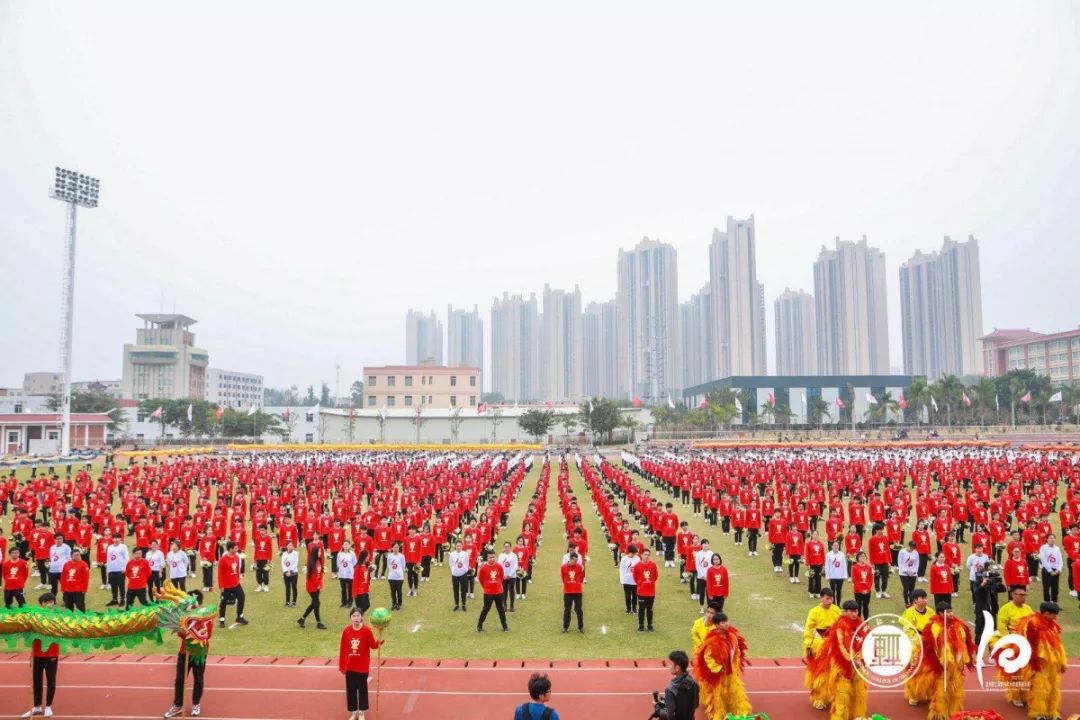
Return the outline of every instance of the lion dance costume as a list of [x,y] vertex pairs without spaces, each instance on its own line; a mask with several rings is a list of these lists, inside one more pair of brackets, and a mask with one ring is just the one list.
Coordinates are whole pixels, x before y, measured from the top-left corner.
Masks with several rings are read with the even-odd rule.
[[929,700],[928,720],[947,720],[963,710],[964,692],[964,669],[973,669],[977,651],[971,631],[967,624],[951,615],[936,614],[921,632],[922,660],[918,669],[909,680],[905,689],[910,701],[912,697]]
[[[9,609],[0,609],[0,635],[11,649],[16,649],[20,641],[29,648],[35,640],[40,640],[43,647],[58,643],[63,654],[75,650],[85,652],[122,646],[130,648],[146,640],[162,643],[163,631],[178,632],[182,626],[189,630],[187,645],[197,653],[200,640],[197,632],[191,632],[194,628],[194,620],[212,618],[216,606],[196,607],[196,600],[166,581],[162,591],[155,592],[153,605],[135,610],[102,613],[72,611],[40,607]],[[205,647],[200,656],[205,659]]]
[[695,653],[694,674],[700,685],[700,700],[709,720],[723,720],[729,713],[733,715],[748,715],[752,710],[741,676],[745,666],[747,647],[746,639],[730,624],[725,630],[716,625],[707,634]]
[[1026,638],[1032,649],[1031,661],[1012,675],[1005,677],[1011,681],[1026,681],[1028,688],[1021,693],[1026,704],[1029,718],[1059,718],[1061,710],[1061,675],[1067,667],[1067,658],[1061,637],[1061,628],[1055,617],[1040,613],[1023,617],[1016,626],[1016,633]]
[[807,673],[808,687],[816,697],[831,697],[830,720],[851,720],[865,716],[867,712],[868,690],[866,683],[855,670],[854,661],[861,656],[861,642],[852,647],[861,619],[843,614],[831,627],[819,650],[808,662]]

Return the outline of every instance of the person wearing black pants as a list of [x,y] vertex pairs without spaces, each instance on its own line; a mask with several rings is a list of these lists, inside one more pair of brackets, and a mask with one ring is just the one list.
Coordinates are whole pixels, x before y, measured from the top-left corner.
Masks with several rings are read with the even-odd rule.
[[484,551],[483,556],[485,561],[477,570],[483,591],[483,605],[476,628],[478,632],[482,632],[484,623],[493,604],[496,609],[504,632],[508,631],[505,608],[503,601],[503,586],[504,572],[503,568],[495,559],[494,554],[490,551]]
[[[563,633],[568,632],[571,618],[571,610],[576,615],[578,631],[584,634],[582,593],[564,593],[563,624]],[[643,611],[639,599],[639,614]]]
[[466,608],[468,584],[469,577],[467,573],[463,575],[452,575],[452,585],[454,600],[454,612],[460,608],[464,612]]
[[323,630],[328,628],[321,622],[320,607],[320,593],[323,586],[323,547],[316,542],[311,542],[308,548],[308,557],[306,567],[306,589],[309,595],[309,604],[302,615],[296,622],[302,629],[309,614],[314,614],[318,629]]
[[[164,718],[172,718],[182,715],[184,702],[186,674],[190,672],[193,679],[192,702],[192,715],[199,714],[201,698],[203,693],[206,662],[205,656],[197,660],[188,656],[185,642],[183,643],[177,657],[173,704],[171,708],[165,712]],[[202,619],[193,617],[186,620],[177,634],[182,640],[186,640],[188,629],[195,625],[199,626],[200,634],[205,634],[208,640],[213,630],[213,617]],[[188,594],[196,599],[195,608],[203,603],[203,593],[197,589]]]
[[298,598],[298,574],[283,575],[283,580],[285,588],[285,602],[286,606],[295,606]]
[[[32,647],[32,667],[33,709],[27,713],[23,717],[42,715],[46,713],[52,715],[51,706],[55,697],[56,687],[56,680],[59,658],[59,646],[53,643],[44,649],[40,640],[34,640]],[[51,593],[44,593],[39,598],[39,605],[52,610],[55,606],[55,596]],[[47,682],[47,693],[44,686]]]
[[571,610],[576,615],[578,631],[584,634],[583,607],[583,595],[584,569],[578,562],[578,555],[572,552],[569,556],[568,562],[562,566],[561,571],[563,583],[564,600],[562,633],[568,632],[570,624]]

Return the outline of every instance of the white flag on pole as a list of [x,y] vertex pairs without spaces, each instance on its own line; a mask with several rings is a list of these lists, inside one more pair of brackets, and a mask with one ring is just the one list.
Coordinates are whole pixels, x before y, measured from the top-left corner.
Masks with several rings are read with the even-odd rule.
[[806,393],[804,391],[801,395],[802,401],[805,409],[806,406],[807,408],[807,402],[808,402]]
[[187,410],[187,420],[190,425],[193,421],[193,404],[189,403]]
[[866,402],[871,405],[878,404],[877,398],[870,393],[866,393]]
[[259,411],[258,410],[257,406],[253,404],[249,410],[247,414],[250,416],[255,414]]
[[1050,402],[1062,402],[1063,395],[1060,390],[1053,395],[1047,400]]
[[931,395],[930,397],[931,401],[931,405],[934,411],[937,412],[938,410],[938,405],[935,398]]
[[737,412],[737,413],[742,414],[743,410],[743,407],[741,402],[739,398],[737,396],[735,399],[735,408]]
[[669,408],[671,409],[675,409],[675,405],[672,399],[670,394],[668,394],[667,400]]

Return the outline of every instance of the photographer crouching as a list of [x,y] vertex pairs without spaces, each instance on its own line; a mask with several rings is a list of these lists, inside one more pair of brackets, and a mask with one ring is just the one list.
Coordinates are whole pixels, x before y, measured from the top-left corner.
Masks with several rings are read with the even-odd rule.
[[658,690],[653,692],[654,709],[648,720],[693,720],[694,714],[699,702],[699,685],[688,672],[689,659],[685,651],[675,650],[667,656],[671,664],[672,680],[664,692],[664,698],[660,699]]

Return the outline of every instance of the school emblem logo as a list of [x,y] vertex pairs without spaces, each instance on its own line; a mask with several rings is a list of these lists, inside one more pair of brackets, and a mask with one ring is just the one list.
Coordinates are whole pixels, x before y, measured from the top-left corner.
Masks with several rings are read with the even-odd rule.
[[[853,659],[859,657],[863,662],[855,665],[855,670],[870,685],[883,688],[893,688],[901,686],[918,670],[923,658],[923,651],[918,632],[914,625],[898,615],[885,613],[873,616],[862,623],[856,631],[849,651]],[[861,646],[861,654],[856,652],[856,648]]]

